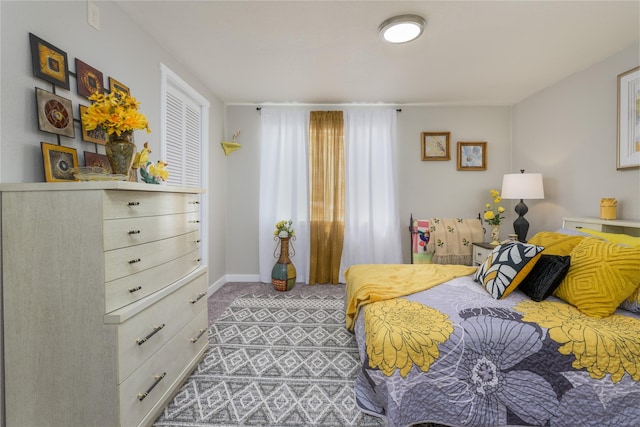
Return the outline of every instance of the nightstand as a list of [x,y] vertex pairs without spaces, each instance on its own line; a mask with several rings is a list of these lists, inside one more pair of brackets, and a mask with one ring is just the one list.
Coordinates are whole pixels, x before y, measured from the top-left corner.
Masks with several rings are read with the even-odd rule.
[[486,259],[496,246],[492,245],[487,242],[472,242],[473,260],[473,265],[481,265]]

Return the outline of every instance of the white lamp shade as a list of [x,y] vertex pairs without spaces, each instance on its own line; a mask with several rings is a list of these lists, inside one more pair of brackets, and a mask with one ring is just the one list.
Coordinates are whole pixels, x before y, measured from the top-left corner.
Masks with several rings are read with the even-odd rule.
[[544,192],[542,175],[538,173],[516,173],[514,174],[505,174],[503,178],[501,197],[504,199],[544,199]]

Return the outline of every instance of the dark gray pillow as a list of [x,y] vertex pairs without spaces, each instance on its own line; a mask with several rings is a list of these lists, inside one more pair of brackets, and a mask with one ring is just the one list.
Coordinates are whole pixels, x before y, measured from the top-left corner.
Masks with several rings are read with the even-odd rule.
[[570,256],[545,255],[544,253],[529,273],[520,284],[518,288],[534,301],[542,301],[552,294],[562,281],[568,272],[570,265]]

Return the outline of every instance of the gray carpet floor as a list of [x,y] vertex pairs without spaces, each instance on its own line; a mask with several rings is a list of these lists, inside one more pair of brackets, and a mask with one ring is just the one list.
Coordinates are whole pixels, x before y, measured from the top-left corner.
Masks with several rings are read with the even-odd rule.
[[209,324],[213,323],[217,319],[221,316],[224,311],[234,299],[240,295],[253,293],[267,295],[271,294],[274,295],[286,293],[293,295],[345,295],[346,286],[343,284],[334,285],[330,284],[322,285],[318,284],[314,285],[307,285],[303,283],[298,283],[289,291],[283,292],[275,290],[271,283],[248,282],[228,282],[215,292],[208,298]]

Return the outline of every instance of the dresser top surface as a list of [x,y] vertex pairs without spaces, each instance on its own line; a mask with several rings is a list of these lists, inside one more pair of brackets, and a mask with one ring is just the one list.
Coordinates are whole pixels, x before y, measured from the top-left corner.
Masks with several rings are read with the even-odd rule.
[[81,182],[71,181],[69,182],[59,182],[51,183],[47,182],[33,183],[12,183],[0,184],[0,192],[17,192],[40,191],[66,191],[107,190],[142,191],[170,192],[181,193],[205,193],[206,189],[194,187],[184,187],[138,183],[123,181],[85,181]]

